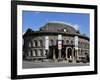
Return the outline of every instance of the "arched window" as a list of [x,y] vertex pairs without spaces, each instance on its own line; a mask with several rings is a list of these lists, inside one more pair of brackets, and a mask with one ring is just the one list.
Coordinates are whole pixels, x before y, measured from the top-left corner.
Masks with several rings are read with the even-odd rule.
[[51,39],[51,46],[54,45],[54,40]]
[[67,32],[66,28],[65,30],[64,28],[64,32]]
[[69,40],[66,40],[66,44],[69,44]]
[[82,44],[84,49],[86,46],[84,45],[86,45],[84,41]]
[[29,56],[33,56],[33,51],[31,49],[31,55]]
[[35,57],[36,56],[38,56],[37,51],[38,50],[34,50]]
[[43,41],[41,40],[39,40],[39,46],[43,47],[41,46],[43,46]]
[[58,45],[58,40],[56,38],[55,42],[56,40],[56,45]]
[[65,43],[65,41],[63,39],[62,42],[63,46]]
[[83,47],[83,42],[80,42],[81,47]]
[[87,44],[87,48],[89,48],[89,46],[91,45]]
[[42,49],[38,50],[38,56],[42,56],[42,50],[40,50]]
[[79,47],[78,51],[78,55],[81,55],[81,49]]
[[73,40],[71,40],[71,44],[73,44]]
[[28,45],[30,48],[32,44],[31,45],[31,41],[30,42],[29,40]]
[[28,51],[28,56],[31,56],[31,50]]
[[36,56],[35,52],[36,51],[32,50],[32,56]]
[[78,47],[81,47],[80,41],[78,41]]
[[81,43],[82,42],[78,41],[78,45],[81,45]]
[[32,41],[32,47],[35,47],[34,41]]
[[34,41],[34,46],[37,47],[38,45],[38,43],[35,39]]
[[89,44],[85,43],[85,48],[89,48],[88,47],[87,45]]

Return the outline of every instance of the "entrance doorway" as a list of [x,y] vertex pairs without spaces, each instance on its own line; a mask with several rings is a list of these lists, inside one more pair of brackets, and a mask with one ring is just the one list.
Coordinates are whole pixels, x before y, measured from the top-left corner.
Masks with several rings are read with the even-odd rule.
[[67,56],[68,58],[72,57],[72,48],[68,48],[67,51]]
[[[72,48],[70,47],[67,48],[67,55],[66,53],[66,47],[63,47],[61,50],[61,58],[66,59],[66,56],[68,57],[67,58],[71,58],[74,56],[75,58],[75,51],[73,56],[72,55]],[[51,46],[49,49],[49,57],[47,58],[53,59],[54,55],[57,60],[58,58],[59,51],[57,46]]]
[[61,57],[64,58],[66,57],[66,47],[63,47],[61,51]]
[[57,60],[58,56],[58,50],[57,46],[50,46],[49,49],[49,57],[47,58],[52,59],[53,59],[54,55]]

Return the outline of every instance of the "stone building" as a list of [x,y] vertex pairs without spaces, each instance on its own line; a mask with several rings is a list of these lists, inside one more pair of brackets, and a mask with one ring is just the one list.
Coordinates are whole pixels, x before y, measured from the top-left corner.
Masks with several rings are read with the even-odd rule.
[[[71,25],[61,22],[49,22],[43,26],[37,31],[31,30],[33,29],[27,29],[27,30],[23,36],[23,59],[26,60],[41,61],[46,60],[63,61],[63,60],[67,62],[89,62],[89,37],[85,36],[87,35],[83,35],[78,31],[80,30],[73,29],[75,28]],[[59,35],[61,36],[61,40],[59,41],[58,37]],[[47,36],[48,40],[46,42],[46,38]],[[77,40],[74,38],[77,37]],[[47,50],[46,48],[47,45]]]

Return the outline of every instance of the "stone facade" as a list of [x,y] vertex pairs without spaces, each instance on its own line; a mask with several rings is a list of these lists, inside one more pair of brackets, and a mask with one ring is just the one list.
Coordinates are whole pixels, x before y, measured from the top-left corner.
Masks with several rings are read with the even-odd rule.
[[[59,54],[58,43],[58,35],[62,35],[62,41],[61,39],[62,45],[60,46],[62,46],[60,58],[61,58],[60,61],[64,60],[70,62],[89,62],[89,38],[87,36],[80,34],[81,33],[77,30],[76,30],[70,25],[63,23],[54,22],[50,22],[48,23],[42,27],[41,27],[39,31],[33,31],[32,29],[28,29],[24,35],[23,36],[24,43],[23,46],[23,59],[26,60],[31,60],[36,61],[40,60],[41,61],[49,59],[56,61],[59,61],[59,55],[60,53]],[[47,51],[45,48],[45,37],[48,36],[49,38],[49,48]],[[78,38],[78,49],[75,48],[75,36],[79,37]]]

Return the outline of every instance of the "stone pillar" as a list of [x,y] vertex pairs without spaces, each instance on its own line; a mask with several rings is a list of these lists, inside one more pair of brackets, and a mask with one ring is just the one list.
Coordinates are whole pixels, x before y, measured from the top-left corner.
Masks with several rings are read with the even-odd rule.
[[74,60],[74,49],[72,49],[72,60]]
[[66,60],[67,58],[67,47],[66,49]]

